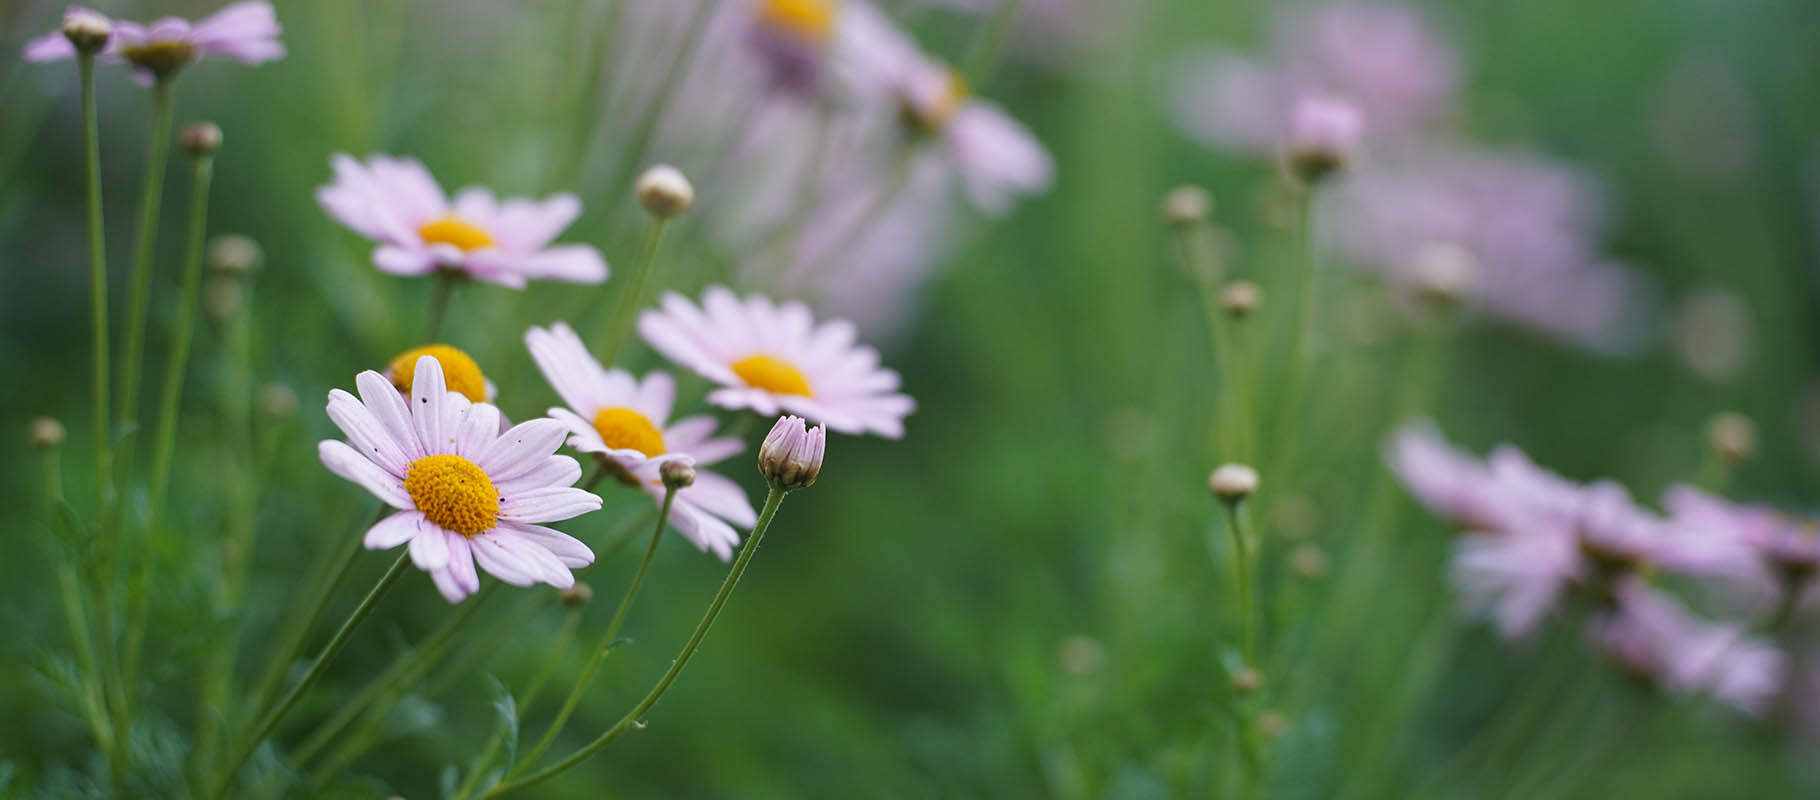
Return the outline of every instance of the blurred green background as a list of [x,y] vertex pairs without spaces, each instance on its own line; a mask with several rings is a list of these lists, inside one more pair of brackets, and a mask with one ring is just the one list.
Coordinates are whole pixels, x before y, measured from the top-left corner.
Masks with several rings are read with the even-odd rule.
[[[1234,628],[1217,541],[1225,534],[1202,481],[1221,457],[1208,430],[1214,383],[1204,323],[1154,209],[1170,185],[1201,182],[1220,199],[1217,218],[1241,237],[1237,272],[1275,287],[1287,270],[1290,234],[1267,223],[1257,201],[1274,168],[1201,149],[1169,124],[1160,98],[1172,57],[1188,44],[1259,42],[1274,3],[1118,2],[1099,48],[1038,65],[1011,57],[980,90],[1026,122],[1057,158],[1058,185],[1005,220],[971,226],[929,287],[917,322],[882,348],[920,404],[904,441],[836,437],[819,484],[793,497],[699,656],[641,730],[531,797],[1193,797],[1219,793],[1232,763],[1219,646]],[[1820,5],[1802,0],[1537,0],[1426,4],[1465,56],[1467,129],[1484,142],[1519,142],[1584,164],[1609,182],[1617,212],[1611,252],[1659,278],[1666,306],[1698,286],[1727,287],[1749,303],[1754,344],[1743,372],[1721,383],[1693,377],[1662,343],[1631,359],[1598,358],[1498,326],[1468,326],[1448,344],[1446,382],[1426,411],[1474,450],[1508,440],[1569,477],[1617,476],[1645,500],[1700,467],[1706,419],[1734,408],[1760,424],[1761,453],[1736,476],[1734,495],[1811,508],[1816,472],[1815,176],[1820,173]],[[292,387],[302,407],[281,429],[260,517],[240,671],[247,680],[263,655],[261,630],[300,595],[299,572],[371,512],[371,499],[318,466],[313,442],[337,434],[320,410],[323,393],[415,343],[430,284],[377,274],[359,243],[315,206],[332,151],[419,156],[451,187],[478,181],[508,194],[541,194],[581,184],[543,180],[550,132],[575,121],[544,106],[562,13],[536,4],[280,2],[288,58],[256,69],[204,63],[178,83],[178,122],[211,119],[224,129],[209,230],[250,234],[267,252],[253,296],[259,380]],[[1374,343],[1349,342],[1294,418],[1309,429],[1295,475],[1265,475],[1271,498],[1305,497],[1299,524],[1265,524],[1266,588],[1281,664],[1264,697],[1289,723],[1274,745],[1273,795],[1406,797],[1536,669],[1536,655],[1456,623],[1442,575],[1448,534],[1397,492],[1387,508],[1370,507],[1397,383],[1416,334],[1397,327]],[[0,58],[0,375],[0,429],[15,431],[0,472],[13,518],[0,568],[0,754],[29,786],[76,786],[64,771],[93,769],[86,733],[44,674],[64,644],[26,420],[47,413],[69,422],[68,494],[82,498],[88,348],[78,112],[69,65],[26,66]],[[1594,766],[1525,796],[1800,796],[1820,790],[1812,742],[1637,692],[1573,653],[1602,703],[1576,739],[1528,742],[1507,765],[1554,747],[1585,749]],[[444,764],[464,764],[494,730],[489,673],[516,687],[533,672],[564,617],[551,591],[503,591],[470,621],[451,658],[476,660],[438,695],[404,698],[338,794],[434,797]],[[149,666],[145,750],[184,749],[221,511],[216,399],[222,340],[202,327],[172,509],[186,540],[164,544]],[[723,575],[723,566],[670,536],[618,650],[562,741],[571,747],[614,722],[666,665]],[[1673,170],[1650,137],[1659,87],[1690,56],[1734,67],[1748,91],[1754,159],[1736,179],[1709,181]],[[520,346],[520,333],[570,305],[575,288],[545,284],[519,294],[481,286],[457,295],[447,330],[498,382],[507,415],[532,416],[553,400]],[[413,569],[280,735],[293,743],[452,611]],[[110,254],[123,265],[150,96],[115,69],[101,74]],[[576,641],[591,645],[636,562],[636,546],[607,555],[609,542],[650,515],[641,498],[608,493],[609,512],[567,526],[604,556],[580,576],[597,591]],[[155,376],[173,300],[187,172],[178,156],[168,181],[149,374]],[[564,239],[594,242],[622,273],[637,253],[636,209],[584,196],[592,211]],[[666,284],[693,292],[734,255],[674,240],[665,252]],[[977,21],[928,11],[913,18],[926,48],[959,58]],[[54,24],[58,7],[18,1],[0,8],[5,51]],[[1497,796],[1522,783],[1488,767],[1443,788],[1457,796]],[[587,648],[569,647],[526,731],[538,732]],[[390,558],[365,554],[328,615],[337,620]],[[175,0],[101,8],[133,18],[210,12],[211,4]],[[1374,514],[1393,527],[1390,552],[1351,552],[1351,535]],[[1327,554],[1326,575],[1300,579],[1283,566],[1303,541]],[[1364,587],[1365,607],[1334,607],[1329,587],[1349,579]],[[748,452],[725,468],[760,497]],[[1371,285],[1353,275],[1331,283],[1336,301]],[[617,280],[598,294],[601,314],[616,299]],[[661,363],[642,348],[630,360],[641,370]]]

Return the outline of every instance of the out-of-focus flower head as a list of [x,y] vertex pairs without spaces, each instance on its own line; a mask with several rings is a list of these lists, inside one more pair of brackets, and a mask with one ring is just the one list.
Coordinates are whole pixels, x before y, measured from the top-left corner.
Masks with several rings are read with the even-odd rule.
[[490,189],[468,186],[450,200],[424,166],[417,160],[374,154],[364,164],[343,153],[333,156],[334,181],[317,190],[317,200],[327,213],[354,231],[378,243],[372,261],[380,270],[401,275],[425,275],[441,270],[513,288],[522,288],[530,278],[594,284],[605,280],[609,269],[597,250],[584,244],[554,245],[550,242],[580,214],[580,203],[573,194],[560,193],[541,200],[523,198],[496,199]]
[[[99,56],[106,61],[127,61],[133,65],[136,77],[143,82],[170,76],[191,63],[211,57],[229,58],[252,66],[284,57],[285,51],[278,37],[282,31],[271,4],[262,0],[249,0],[227,6],[214,14],[194,23],[175,17],[164,17],[146,25],[117,20],[112,21],[112,36]],[[25,61],[36,62],[74,58],[78,48],[60,30],[29,41],[24,50]],[[105,17],[87,9],[72,6],[66,14],[66,21],[73,16],[86,16],[106,21]]]
[[1724,575],[1748,593],[1744,599],[1762,611],[1780,601],[1788,591],[1804,595],[1797,599],[1802,607],[1813,604],[1816,587],[1811,578],[1820,573],[1820,523],[1765,506],[1737,504],[1688,485],[1675,485],[1664,492],[1662,503],[1674,523],[1690,538],[1702,542],[1715,551],[1724,550],[1733,556]]
[[715,437],[716,420],[705,414],[669,421],[675,398],[675,381],[665,372],[651,372],[641,381],[625,370],[604,368],[587,350],[580,338],[567,324],[558,322],[548,329],[533,327],[525,334],[525,343],[544,376],[567,406],[549,409],[550,416],[568,425],[570,447],[595,455],[617,480],[646,492],[661,507],[666,491],[663,469],[675,461],[693,467],[693,481],[676,491],[669,518],[678,531],[700,548],[728,561],[740,537],[733,525],[750,529],[756,522],[756,513],[738,484],[703,467],[744,450],[739,438]]
[[1459,74],[1456,54],[1414,7],[1400,4],[1364,2],[1331,4],[1321,8],[1288,14],[1278,19],[1272,52],[1262,60],[1212,48],[1189,55],[1177,72],[1170,98],[1177,123],[1200,141],[1220,149],[1270,156],[1288,138],[1297,99],[1310,96],[1340,97],[1357,108],[1366,129],[1376,141],[1402,141],[1423,131],[1445,117],[1454,103]]
[[642,313],[637,326],[645,339],[666,357],[723,386],[708,395],[709,402],[725,408],[748,408],[767,416],[785,410],[825,424],[830,429],[851,434],[874,433],[895,439],[903,435],[903,419],[916,407],[912,398],[897,391],[901,382],[898,373],[880,366],[877,351],[855,343],[856,329],[843,319],[817,324],[807,306],[792,302],[779,305],[757,294],[741,299],[722,286],[708,287],[700,307],[674,291],[661,297],[661,309]]
[[1364,134],[1362,118],[1357,108],[1348,101],[1330,97],[1308,96],[1298,99],[1293,107],[1288,136],[1284,144],[1285,163],[1291,174],[1304,185],[1311,185],[1344,168],[1354,157]]
[[1377,162],[1336,186],[1324,205],[1325,242],[1343,263],[1371,270],[1395,286],[1418,287],[1423,254],[1437,247],[1456,248],[1468,256],[1476,271],[1462,301],[1468,308],[1602,354],[1629,354],[1643,343],[1650,307],[1650,286],[1631,269],[1613,264],[1599,252],[1604,205],[1597,183],[1566,165],[1535,155],[1456,148],[1404,163]]
[[1761,715],[1782,688],[1786,658],[1773,644],[1750,635],[1742,625],[1705,622],[1687,612],[1675,598],[1636,579],[1628,579],[1615,586],[1613,607],[1596,615],[1588,622],[1587,635],[1592,645],[1617,663],[1625,673],[1674,695],[1708,695],[1746,714]]

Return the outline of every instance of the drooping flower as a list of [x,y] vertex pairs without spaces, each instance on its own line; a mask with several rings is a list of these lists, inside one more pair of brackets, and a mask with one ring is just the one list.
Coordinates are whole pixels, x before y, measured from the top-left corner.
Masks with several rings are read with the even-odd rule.
[[853,434],[874,433],[891,438],[901,438],[903,418],[914,410],[914,400],[898,391],[900,379],[896,372],[879,366],[877,351],[855,343],[855,328],[843,319],[817,324],[808,308],[800,303],[777,304],[757,294],[741,300],[723,286],[710,286],[699,307],[678,293],[665,293],[659,310],[646,311],[639,317],[639,330],[645,339],[668,358],[723,386],[707,396],[710,403],[729,409],[748,408],[767,416],[787,411],[821,423],[836,431]]
[[1783,686],[1785,657],[1772,643],[1750,635],[1742,625],[1705,622],[1687,612],[1676,598],[1633,578],[1616,586],[1612,608],[1591,618],[1586,632],[1593,645],[1616,662],[1628,674],[1676,695],[1705,694],[1750,715],[1761,715]]
[[569,325],[559,322],[547,329],[532,327],[524,340],[540,370],[567,407],[549,409],[550,416],[565,423],[570,433],[567,443],[578,451],[595,454],[620,482],[640,488],[661,506],[666,492],[661,469],[673,460],[696,466],[693,482],[677,491],[668,517],[673,525],[697,546],[727,561],[741,538],[733,526],[750,529],[758,519],[743,490],[730,479],[700,467],[722,460],[744,449],[740,439],[714,436],[716,423],[712,416],[696,415],[669,422],[676,386],[669,374],[652,371],[641,381],[625,370],[602,368]]
[[330,391],[327,413],[348,439],[319,442],[319,458],[334,474],[358,484],[398,511],[369,528],[363,541],[368,549],[387,549],[408,543],[411,560],[428,574],[448,601],[459,602],[479,589],[476,564],[501,581],[522,587],[541,582],[564,589],[575,583],[570,569],[592,564],[594,553],[579,540],[540,524],[568,519],[600,508],[601,498],[571,485],[582,475],[575,459],[555,453],[567,432],[563,423],[549,418],[527,421],[500,433],[499,409],[448,390],[438,359],[425,355],[415,363],[412,395],[407,399],[380,373],[366,370],[355,379],[360,398],[338,389]]
[[[192,63],[211,57],[221,57],[255,65],[282,58],[286,52],[278,37],[282,31],[271,4],[262,0],[248,0],[230,5],[195,23],[175,17],[163,17],[147,25],[112,20],[113,36],[99,56],[105,60],[130,62],[141,81],[170,75]],[[59,31],[28,41],[23,55],[26,61],[36,62],[74,58],[77,48]],[[73,5],[65,15],[87,15],[102,19],[101,14]]]
[[375,154],[364,164],[343,153],[331,158],[335,180],[317,190],[317,200],[327,213],[354,231],[378,243],[372,261],[380,270],[401,275],[423,275],[442,270],[513,288],[522,288],[531,279],[597,284],[607,278],[608,266],[594,247],[578,244],[551,245],[556,236],[580,215],[580,202],[571,194],[559,193],[540,200],[525,198],[496,199],[490,190],[473,186],[462,189],[450,200],[424,166],[416,160]]

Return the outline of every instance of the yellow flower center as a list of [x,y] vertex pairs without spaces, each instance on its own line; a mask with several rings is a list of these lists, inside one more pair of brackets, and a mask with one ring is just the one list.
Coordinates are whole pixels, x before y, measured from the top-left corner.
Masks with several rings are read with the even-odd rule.
[[823,43],[831,39],[837,4],[836,0],[765,0],[759,12],[759,18],[762,23],[786,33],[816,43]]
[[419,358],[425,355],[433,356],[442,366],[447,390],[458,392],[474,402],[486,402],[486,381],[477,363],[465,352],[445,344],[431,344],[406,351],[391,361],[386,372],[387,376],[400,392],[408,396],[412,391],[415,367]]
[[787,362],[772,356],[760,354],[742,358],[731,365],[732,371],[748,386],[780,394],[808,396],[812,394],[807,378],[797,369]]
[[404,482],[404,486],[417,508],[430,521],[446,529],[471,538],[492,528],[497,520],[500,506],[500,497],[497,489],[485,472],[471,461],[456,455],[431,455],[416,460],[409,466]]
[[912,102],[904,109],[912,126],[922,131],[931,133],[941,131],[971,96],[970,85],[962,74],[952,69],[948,69],[943,90],[927,103]]
[[472,251],[495,246],[495,242],[487,232],[476,225],[451,216],[447,216],[423,225],[418,232],[425,244],[448,244],[464,252]]
[[666,453],[662,432],[647,417],[639,412],[627,407],[611,407],[598,410],[594,418],[594,426],[608,449],[627,449],[636,450],[648,457],[655,457]]
[[128,61],[161,77],[169,75],[192,61],[197,50],[192,43],[177,41],[156,41],[137,46],[122,47],[121,53]]

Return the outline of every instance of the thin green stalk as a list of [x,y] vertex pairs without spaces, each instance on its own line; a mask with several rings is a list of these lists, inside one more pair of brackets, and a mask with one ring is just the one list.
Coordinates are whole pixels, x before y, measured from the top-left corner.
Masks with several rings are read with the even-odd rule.
[[613,726],[587,745],[549,767],[527,776],[504,782],[488,791],[482,798],[493,798],[543,782],[581,763],[633,727],[643,727],[642,719],[667,691],[693,656],[749,564],[784,498],[785,491],[774,484],[770,489],[756,526],[742,548],[737,559],[695,630],[661,678],[642,700]]
[[289,754],[290,763],[300,766],[309,762],[325,747],[339,738],[348,726],[363,714],[376,710],[375,700],[382,695],[426,672],[450,646],[469,620],[483,605],[492,592],[482,592],[470,602],[462,604],[416,646],[401,655],[351,699],[341,704],[336,713],[322,723]]
[[306,673],[275,708],[267,714],[247,733],[239,739],[222,772],[207,796],[218,799],[224,797],[231,787],[235,776],[257,747],[314,684],[346,644],[354,630],[371,614],[378,602],[404,572],[409,560],[409,553],[400,554],[391,567],[354,610],[319,654]]
[[1312,358],[1311,348],[1314,337],[1310,330],[1316,323],[1316,299],[1318,284],[1314,250],[1314,207],[1315,189],[1304,186],[1300,218],[1299,244],[1293,289],[1294,315],[1292,319],[1291,339],[1276,404],[1276,419],[1273,426],[1273,460],[1281,457],[1291,449],[1286,441],[1289,433],[1299,427],[1292,424],[1298,409]]
[[[548,652],[539,662],[540,666],[516,701],[520,716],[532,706],[552,673],[555,665],[574,637],[581,615],[579,607],[569,610]],[[451,800],[466,800],[478,786],[499,750],[504,744],[507,731],[505,721],[501,720],[487,746],[473,761],[469,766],[466,777],[453,795]],[[517,764],[506,764],[507,768],[514,768]]]
[[[67,559],[59,559],[58,582],[60,596],[81,686],[79,699],[83,720],[89,727],[97,748],[106,753],[113,753],[112,737],[101,694],[93,646],[93,636],[77,570]],[[65,501],[63,496],[60,461],[60,448],[56,445],[42,446],[41,462],[47,513],[56,514]]]
[[973,40],[963,62],[963,73],[973,87],[983,86],[1009,34],[1017,13],[1021,7],[1021,0],[1000,0],[996,9]]
[[85,153],[85,185],[90,262],[94,427],[93,431],[96,467],[95,492],[95,511],[98,517],[106,518],[112,497],[112,442],[110,418],[110,393],[108,285],[103,227],[103,210],[98,137],[98,124],[93,75],[94,59],[92,53],[78,56],[83,112],[83,137]]
[[626,196],[632,176],[643,164],[656,131],[667,111],[671,97],[687,72],[709,27],[709,22],[718,3],[714,0],[699,0],[684,39],[667,71],[659,88],[642,115],[628,146],[619,161],[607,189],[615,199],[609,210],[615,214]]
[[862,241],[883,219],[892,208],[894,203],[910,185],[915,157],[920,144],[913,141],[902,147],[883,185],[868,199],[863,211],[832,245],[815,260],[799,267],[796,263],[784,263],[782,277],[785,282],[814,280],[833,267],[842,255]]
[[[605,20],[599,24],[591,38],[586,65],[578,69],[564,67],[563,74],[579,74],[582,78],[566,107],[581,110],[581,125],[563,125],[565,152],[561,160],[551,160],[552,170],[545,183],[561,181],[579,172],[592,138],[590,125],[602,117],[593,106],[600,94],[601,81],[608,72],[606,61],[622,15],[623,3],[612,0],[605,11]],[[576,2],[576,10],[580,10],[586,3]]]
[[174,453],[176,429],[199,299],[209,191],[212,174],[213,156],[195,157],[184,273],[175,328],[161,394],[160,410],[155,433],[152,467],[149,480],[145,537],[129,588],[127,641],[124,651],[125,679],[128,686],[134,685],[144,638],[148,611],[145,595],[151,569],[151,540],[157,536],[164,508]]
[[[280,626],[281,634],[251,700],[252,718],[263,716],[277,697],[291,666],[296,660],[309,634],[325,612],[335,590],[347,575],[350,566],[362,549],[360,535],[344,538],[337,549],[324,551],[325,558],[318,561],[316,589],[310,602],[293,606],[294,611],[308,610],[298,616],[293,616]],[[374,524],[393,511],[382,503]]]
[[429,344],[437,341],[455,285],[461,279],[457,274],[446,270],[438,270],[437,272],[427,318],[426,332],[423,343]]
[[1229,529],[1234,550],[1233,565],[1235,584],[1235,599],[1241,618],[1241,654],[1247,667],[1259,667],[1258,655],[1259,639],[1256,593],[1253,584],[1256,554],[1254,545],[1255,539],[1248,525],[1248,515],[1240,502],[1224,503],[1228,511]]
[[[154,88],[154,113],[142,179],[131,269],[131,282],[122,354],[122,379],[117,418],[124,429],[130,430],[139,415],[139,403],[153,264],[167,159],[171,144],[173,82],[169,78],[158,78]],[[131,433],[121,439],[117,468],[120,496],[124,500],[124,488],[133,470],[132,455],[137,434]]]
[[614,364],[617,352],[631,329],[634,316],[642,305],[645,286],[649,280],[668,220],[660,216],[652,215],[649,221],[638,265],[632,276],[631,282],[622,290],[620,301],[606,346],[600,355],[601,363],[610,366]]
[[607,628],[557,714],[533,748],[520,760],[520,764],[533,764],[551,745],[566,723],[585,694],[592,680],[611,652],[625,618],[641,587],[660,544],[676,492],[675,488],[667,488],[648,546],[633,578],[612,617]]

